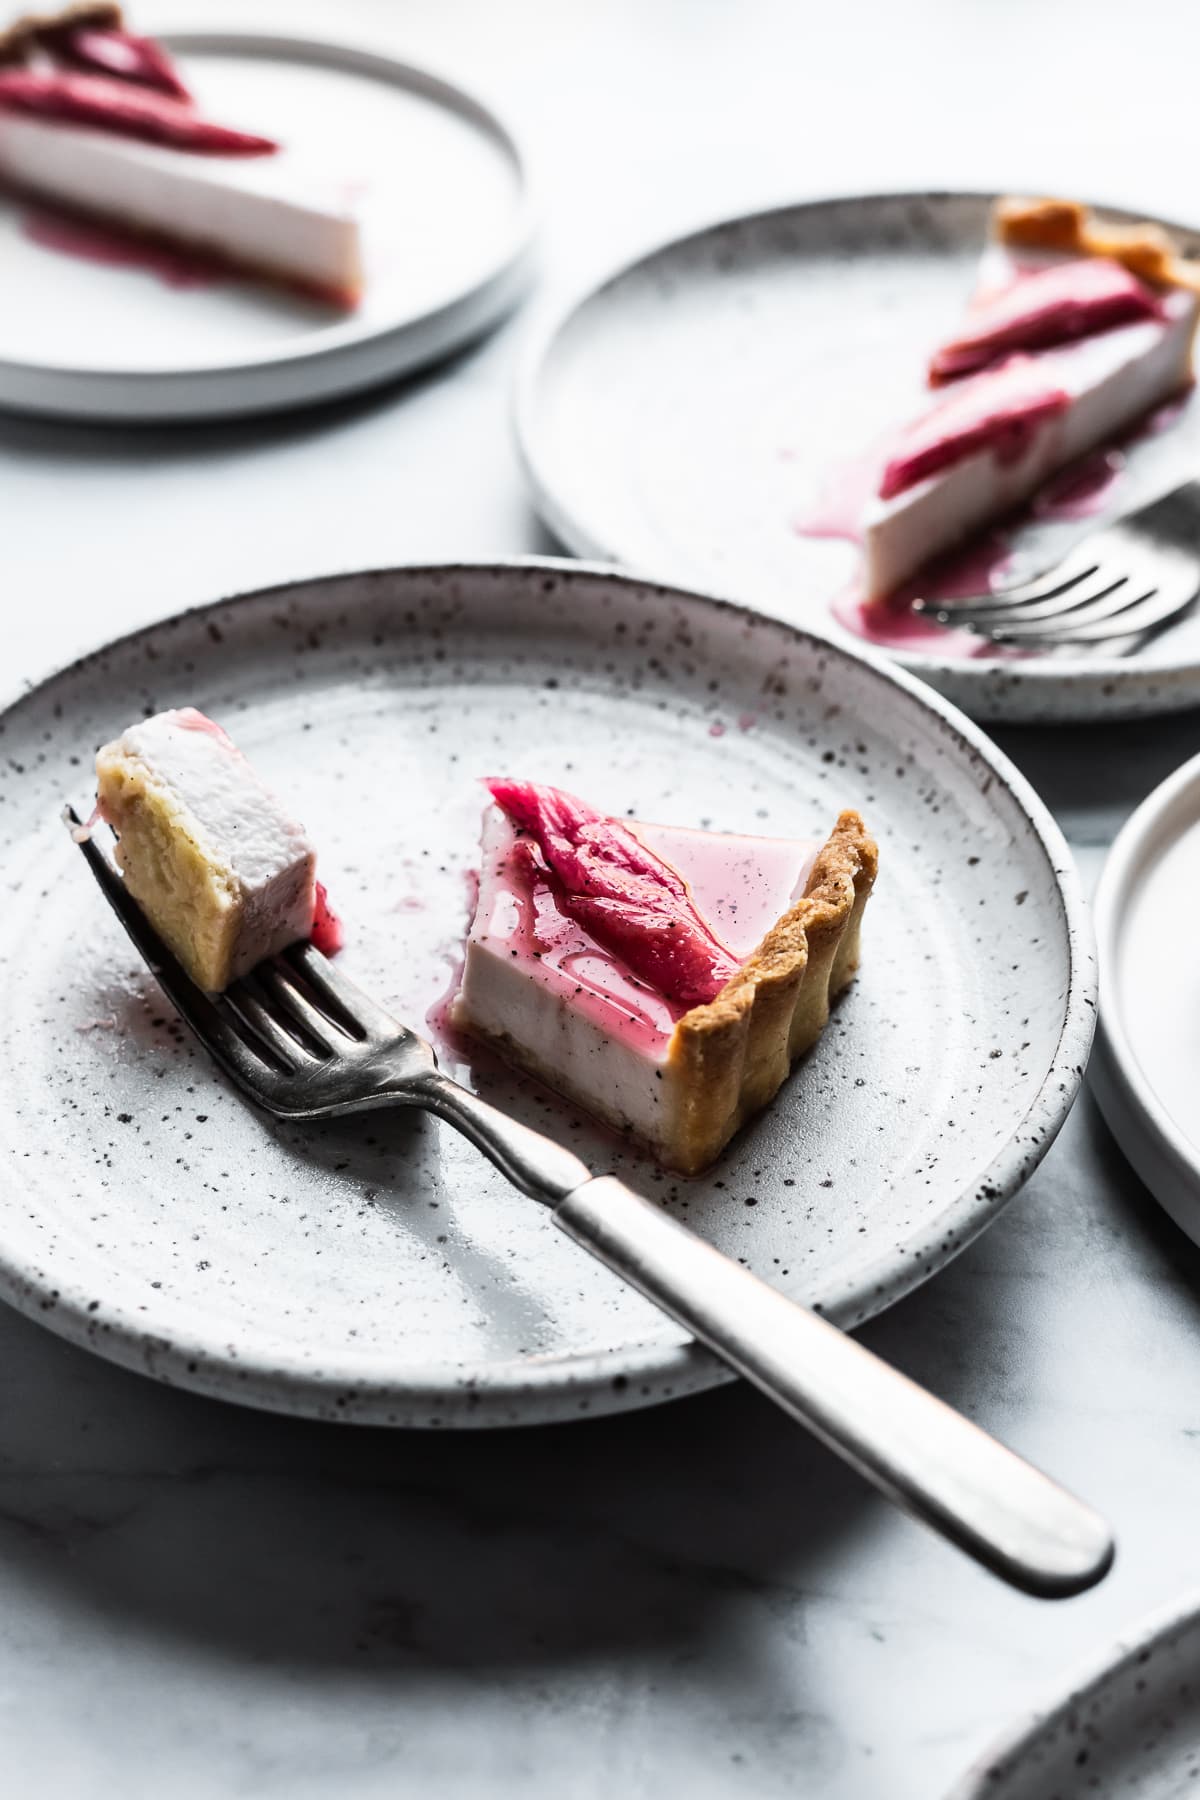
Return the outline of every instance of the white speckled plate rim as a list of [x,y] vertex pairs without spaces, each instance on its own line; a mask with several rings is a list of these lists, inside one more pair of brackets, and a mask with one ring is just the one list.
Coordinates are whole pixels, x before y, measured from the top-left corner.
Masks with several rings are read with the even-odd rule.
[[[1034,1708],[994,1741],[942,1800],[985,1800],[1000,1793],[999,1782],[1021,1777],[1028,1761],[1028,1774],[1036,1780],[1036,1758],[1049,1748],[1057,1731],[1069,1724],[1085,1707],[1100,1708],[1128,1672],[1148,1662],[1156,1649],[1200,1622],[1200,1589],[1195,1588],[1140,1619],[1103,1651],[1077,1663]],[[1096,1775],[1095,1757],[1089,1757],[1089,1775]],[[1032,1789],[1029,1800],[1038,1800]]]
[[[1148,666],[1132,658],[1035,658],[1023,663],[933,657],[896,650],[883,652],[885,659],[925,679],[980,719],[993,722],[1147,716],[1183,709],[1200,702],[1200,657],[1170,666]],[[518,457],[539,514],[560,543],[584,559],[621,561],[619,547],[607,542],[558,493],[554,468],[544,455],[535,422],[542,371],[558,339],[584,308],[659,256],[738,229],[763,227],[796,214],[849,205],[969,199],[991,202],[998,194],[970,188],[837,194],[721,218],[674,237],[657,237],[598,281],[590,281],[537,326],[525,347],[513,385],[511,415]],[[823,629],[835,643],[852,649],[871,648],[831,617]],[[1147,216],[1100,200],[1088,203],[1116,221],[1134,222]],[[671,582],[679,572],[666,568],[640,566],[634,571],[656,581]],[[1169,231],[1194,237],[1197,228],[1177,221],[1152,219]],[[1072,697],[1068,707],[1062,700],[1068,690]]]
[[[0,1261],[0,1298],[67,1339],[158,1380],[273,1410],[352,1419],[355,1411],[333,1412],[330,1395],[371,1396],[368,1423],[377,1423],[391,1395],[402,1401],[410,1422],[484,1426],[521,1421],[520,1405],[544,1389],[605,1396],[595,1414],[697,1392],[734,1378],[732,1371],[694,1340],[675,1344],[623,1342],[598,1353],[536,1356],[465,1381],[460,1371],[410,1365],[402,1382],[387,1382],[348,1358],[328,1361],[319,1373],[285,1354],[262,1366],[234,1361],[227,1367],[210,1359],[206,1348],[152,1332],[124,1310],[108,1306],[104,1336],[97,1337],[94,1289],[70,1281],[51,1283],[43,1274]],[[818,646],[822,653],[866,665],[886,684],[900,689],[937,723],[957,754],[980,766],[1010,793],[1030,823],[1059,897],[1068,979],[1058,1042],[1044,1079],[1005,1146],[960,1193],[955,1203],[865,1266],[819,1309],[838,1321],[862,1323],[922,1284],[986,1228],[1037,1167],[1063,1124],[1080,1089],[1096,1023],[1096,969],[1090,922],[1072,857],[1061,832],[1029,783],[981,730],[929,687],[880,656],[772,618],[766,628]],[[92,650],[11,693],[0,692],[0,714],[52,681],[83,669],[94,658],[120,649],[182,620],[216,619],[245,602],[353,579],[521,576],[522,572],[621,582],[659,597],[758,621],[753,609],[718,596],[645,580],[611,565],[558,557],[526,556],[345,571],[287,582],[193,607],[97,644]],[[505,1414],[463,1406],[471,1389],[517,1404]],[[655,1384],[649,1399],[636,1397],[639,1380]],[[416,1419],[414,1402],[431,1416]]]

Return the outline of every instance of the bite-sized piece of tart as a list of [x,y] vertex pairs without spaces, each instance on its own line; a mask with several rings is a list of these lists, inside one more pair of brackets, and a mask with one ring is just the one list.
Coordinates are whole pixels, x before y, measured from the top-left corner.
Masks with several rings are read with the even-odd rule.
[[993,211],[993,240],[983,255],[976,293],[958,334],[933,352],[927,377],[938,398],[891,440],[862,523],[867,598],[885,597],[940,555],[1026,501],[1063,468],[1118,438],[1192,382],[1192,346],[1200,313],[1200,270],[1180,258],[1164,232],[1154,226],[1104,229],[1074,202],[1006,200]]
[[857,812],[844,811],[825,842],[724,834],[610,818],[556,788],[504,779],[486,783],[494,802],[484,815],[479,895],[451,1020],[598,1117],[644,1141],[663,1165],[690,1175],[709,1166],[746,1119],[766,1106],[827,1021],[831,999],[847,985],[858,967],[861,918],[877,871],[877,849]]
[[197,985],[218,993],[266,957],[312,935],[319,902],[315,853],[303,830],[261,780],[222,728],[192,707],[156,714],[101,748],[96,759],[98,813],[117,833],[116,857],[130,893]]
[[127,32],[118,6],[81,5],[58,14],[25,17],[0,36],[0,186],[186,249],[240,270],[303,289],[346,308],[357,304],[363,281],[361,231],[349,185],[269,137],[204,117],[162,46]]

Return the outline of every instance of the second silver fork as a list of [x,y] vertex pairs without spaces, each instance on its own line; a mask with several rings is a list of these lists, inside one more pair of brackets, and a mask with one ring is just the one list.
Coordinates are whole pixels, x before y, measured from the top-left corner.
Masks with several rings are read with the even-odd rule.
[[913,610],[943,626],[968,630],[1000,646],[1048,649],[1066,645],[1103,645],[1108,649],[1129,650],[1188,611],[1200,593],[1200,552],[1194,547],[1200,537],[1200,482],[1188,481],[1168,494],[1141,507],[1116,522],[1084,537],[1053,567],[1036,577],[989,594],[948,601],[916,599]]

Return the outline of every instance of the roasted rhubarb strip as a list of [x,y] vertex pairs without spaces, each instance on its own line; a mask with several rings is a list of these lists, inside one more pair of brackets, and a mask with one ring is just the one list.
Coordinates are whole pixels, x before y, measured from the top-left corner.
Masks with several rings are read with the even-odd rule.
[[273,140],[203,119],[191,107],[174,98],[115,79],[60,71],[47,72],[22,69],[0,69],[0,108],[94,127],[126,136],[204,154],[235,156],[260,156],[275,153],[279,147]]
[[987,448],[1002,462],[1014,461],[1025,452],[1035,431],[1070,405],[1070,395],[1041,372],[1036,358],[1015,357],[1006,364],[968,381],[903,430],[885,467],[879,489],[880,498],[888,500],[930,476]]
[[739,963],[715,937],[693,905],[686,883],[672,867],[652,852],[622,822],[604,816],[570,794],[546,785],[492,778],[484,783],[499,807],[536,846],[559,906],[603,946],[619,955],[632,973],[670,1001],[689,1008],[712,1000],[737,971]]
[[1017,352],[1044,349],[1140,320],[1164,318],[1159,296],[1116,261],[1089,256],[1022,275],[1011,286],[972,307],[965,330],[934,353],[929,366],[929,385],[940,386],[977,372]]

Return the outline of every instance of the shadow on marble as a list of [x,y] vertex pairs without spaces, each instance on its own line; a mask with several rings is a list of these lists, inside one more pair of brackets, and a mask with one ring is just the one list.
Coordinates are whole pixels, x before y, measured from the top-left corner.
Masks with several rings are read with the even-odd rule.
[[[879,1529],[884,1503],[821,1447],[746,1388],[732,1387],[653,1411],[555,1428],[441,1435],[329,1426],[244,1411],[162,1387],[91,1358],[0,1308],[0,1566],[124,1632],[219,1646],[235,1658],[337,1667],[494,1669],[584,1663],[599,1652],[667,1649],[679,1656],[722,1634],[748,1597],[800,1622]],[[971,1254],[864,1333],[875,1348],[967,1410],[976,1411],[1012,1326],[1004,1279],[981,1282]]]
[[1089,1115],[1091,1138],[1096,1148],[1097,1160],[1102,1164],[1106,1186],[1128,1233],[1138,1235],[1144,1243],[1144,1253],[1152,1257],[1157,1267],[1150,1272],[1160,1281],[1169,1281],[1180,1293],[1189,1295],[1198,1313],[1197,1324],[1200,1330],[1200,1249],[1158,1203],[1125,1157],[1090,1092],[1085,1090],[1078,1107]]
[[537,515],[531,512],[524,535],[529,547],[529,554],[544,556],[568,556],[572,554],[563,543]]
[[1200,748],[1200,711],[1193,710],[1168,717],[1064,727],[1008,727],[993,731],[994,740],[1028,778],[1074,844],[1107,846],[1131,812],[1154,788]]
[[[422,1193],[425,1204],[415,1205],[397,1190],[392,1172],[420,1154],[419,1145],[429,1143],[437,1128],[429,1114],[396,1109],[311,1124],[279,1122],[272,1126],[277,1145],[308,1169],[324,1169],[332,1183],[344,1182],[368,1198],[373,1207],[436,1262],[452,1259],[455,1278],[490,1318],[489,1342],[493,1354],[519,1355],[553,1335],[552,1316],[535,1283],[526,1283],[508,1255],[483,1243],[478,1234],[461,1226],[459,1202],[443,1158],[426,1149]],[[506,1111],[520,1118],[511,1072],[504,1070]],[[476,1082],[476,1090],[493,1099],[486,1082]],[[528,1116],[525,1121],[536,1129],[540,1121]]]
[[23,464],[64,465],[83,471],[96,464],[139,469],[148,463],[175,462],[189,467],[208,461],[221,461],[239,453],[253,454],[371,419],[406,401],[416,400],[452,380],[458,389],[473,382],[486,368],[489,354],[516,329],[519,313],[502,322],[496,331],[439,357],[434,363],[356,393],[271,413],[242,418],[138,424],[75,421],[14,412],[0,412],[0,454],[19,456]]

